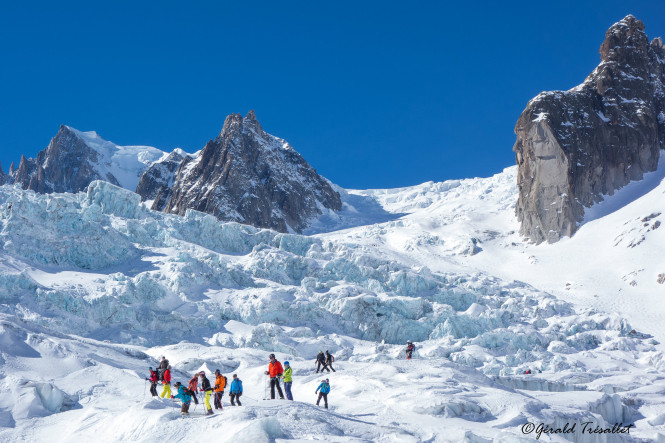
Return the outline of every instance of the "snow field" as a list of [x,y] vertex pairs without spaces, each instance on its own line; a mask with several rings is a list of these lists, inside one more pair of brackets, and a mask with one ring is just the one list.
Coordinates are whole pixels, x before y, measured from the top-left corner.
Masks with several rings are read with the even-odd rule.
[[[324,215],[312,228],[313,236],[282,234],[218,220],[191,210],[183,217],[149,211],[134,194],[103,182],[93,182],[86,193],[43,196],[6,186],[0,194],[0,441],[40,441],[56,435],[64,441],[96,438],[103,441],[208,440],[213,435],[236,441],[325,440],[336,441],[515,441],[524,438],[519,428],[528,421],[561,426],[572,419],[612,426],[616,420],[635,423],[630,440],[653,441],[665,435],[665,395],[662,310],[661,255],[662,169],[647,178],[650,185],[634,191],[632,184],[605,200],[608,210],[598,207],[573,238],[551,245],[532,246],[519,239],[513,211],[516,196],[515,167],[493,177],[426,184],[397,190],[347,191],[342,213]],[[167,355],[175,369],[174,380],[187,381],[196,370],[237,372],[245,385],[244,406],[208,418],[181,420],[171,401],[142,399],[143,376],[160,355]],[[267,353],[293,363],[295,402],[263,401]],[[311,369],[316,352],[328,349],[338,358],[331,378],[330,411],[315,407],[314,391],[322,377]],[[416,360],[402,360],[405,339],[417,341]],[[626,441],[620,436],[585,436],[577,441]]]

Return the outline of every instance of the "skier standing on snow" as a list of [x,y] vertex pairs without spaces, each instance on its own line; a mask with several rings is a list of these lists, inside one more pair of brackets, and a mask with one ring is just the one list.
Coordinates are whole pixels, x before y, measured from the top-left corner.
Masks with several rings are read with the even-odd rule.
[[223,396],[226,385],[226,377],[222,374],[218,368],[215,372],[216,377],[214,389],[215,392],[214,397],[214,403],[215,409],[223,409],[221,401]]
[[269,370],[264,373],[270,377],[270,381],[271,399],[275,399],[275,387],[276,387],[280,397],[283,401],[284,397],[279,381],[279,377],[281,377],[283,373],[283,368],[280,362],[276,360],[274,353],[269,355],[270,361],[268,369]]
[[165,356],[161,356],[161,361],[157,368],[159,375],[159,380],[163,382],[163,376],[169,365],[169,361],[167,360]]
[[316,388],[315,394],[318,393],[318,398],[316,402],[317,407],[318,406],[321,399],[323,398],[324,400],[324,406],[327,410],[328,406],[327,398],[329,391],[330,393],[330,388],[329,379],[324,379],[326,380],[322,380],[321,384]]
[[332,366],[332,362],[334,361],[334,357],[332,354],[331,355],[327,349],[325,354],[326,358],[326,363],[330,369],[334,372],[336,372],[334,368]]
[[185,391],[187,391],[184,386],[182,386],[180,382],[176,382],[174,386],[177,390],[177,394],[170,398],[176,398],[180,399],[182,403],[181,410],[181,416],[189,416],[189,408],[191,401],[191,396]]
[[167,368],[163,374],[163,390],[160,397],[164,398],[166,395],[166,398],[170,398],[172,396],[170,384],[171,380],[171,366],[169,365],[168,364]]
[[323,351],[319,351],[319,352],[316,358],[315,364],[317,367],[316,373],[320,372],[319,371],[319,369],[322,373],[324,369],[330,372],[326,364],[326,359],[324,354]]
[[145,378],[151,382],[150,393],[151,393],[153,397],[157,397],[158,395],[156,388],[158,381],[158,373],[151,367],[149,367],[150,374],[149,378]]
[[197,392],[198,394],[198,378],[199,374],[198,373],[194,375],[192,379],[190,379],[188,387],[189,389],[193,394],[193,398],[194,402],[198,405]]
[[289,362],[285,360],[284,364],[285,368],[282,378],[283,379],[286,396],[287,399],[292,401],[293,399],[291,390],[292,380],[292,369]]
[[240,397],[243,391],[242,382],[237,376],[237,374],[233,374],[233,380],[230,387],[230,396],[231,406],[235,406],[234,400],[237,400],[238,406],[242,406],[240,401]]
[[415,346],[409,339],[407,342],[406,352],[406,356],[407,360],[410,360],[412,357],[412,355],[415,350]]
[[206,409],[206,415],[212,415],[213,413],[212,408],[209,401],[213,391],[209,381],[205,375],[205,371],[202,371],[198,374],[201,378],[201,391],[205,392],[205,397],[204,402]]

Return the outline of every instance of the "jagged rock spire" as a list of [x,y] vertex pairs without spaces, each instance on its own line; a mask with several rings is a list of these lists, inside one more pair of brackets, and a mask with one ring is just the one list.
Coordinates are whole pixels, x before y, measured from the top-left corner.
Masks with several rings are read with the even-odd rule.
[[521,224],[520,232],[534,242],[555,242],[562,236],[573,235],[584,216],[584,210],[632,180],[640,180],[645,172],[654,171],[657,165],[660,149],[665,148],[665,62],[661,39],[655,39],[650,45],[644,30],[644,24],[630,14],[610,27],[600,48],[601,62],[582,84],[568,91],[543,92],[530,101],[516,124],[515,131],[517,137],[514,149],[519,167],[518,176],[519,197],[515,211]]

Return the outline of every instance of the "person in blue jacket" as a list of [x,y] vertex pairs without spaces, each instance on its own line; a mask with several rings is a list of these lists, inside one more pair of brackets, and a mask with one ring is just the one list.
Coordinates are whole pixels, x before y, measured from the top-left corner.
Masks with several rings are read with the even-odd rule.
[[238,406],[242,406],[240,401],[240,397],[243,391],[242,382],[237,376],[237,374],[233,374],[233,380],[230,387],[230,396],[231,406],[235,406],[234,400],[238,402]]
[[326,380],[322,380],[321,384],[316,388],[315,394],[318,393],[318,398],[316,403],[317,407],[322,397],[324,400],[324,405],[327,410],[328,407],[327,396],[330,391],[330,387],[329,380],[325,379]]
[[181,411],[181,415],[185,416],[189,416],[189,412],[188,412],[191,401],[191,396],[187,392],[184,386],[182,386],[180,382],[176,382],[174,386],[177,390],[177,394],[171,398],[177,398],[181,400],[182,404]]

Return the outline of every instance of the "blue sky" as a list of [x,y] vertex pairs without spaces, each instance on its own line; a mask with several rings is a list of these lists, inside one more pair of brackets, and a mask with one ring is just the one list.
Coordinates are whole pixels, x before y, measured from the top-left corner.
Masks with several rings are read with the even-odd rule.
[[288,140],[320,173],[346,188],[381,188],[413,185],[426,181],[491,175],[513,164],[514,124],[530,98],[544,90],[568,89],[582,82],[599,61],[598,49],[609,26],[631,12],[644,22],[650,39],[665,34],[665,1],[616,1],[455,3],[427,1],[411,2],[237,2],[150,2],[146,1],[72,2],[0,2],[0,160],[4,171],[23,154],[31,158],[48,144],[62,123],[83,130],[95,130],[103,137],[118,144],[145,144],[168,150],[179,146],[193,153],[220,132],[226,114],[254,109],[265,130]]

